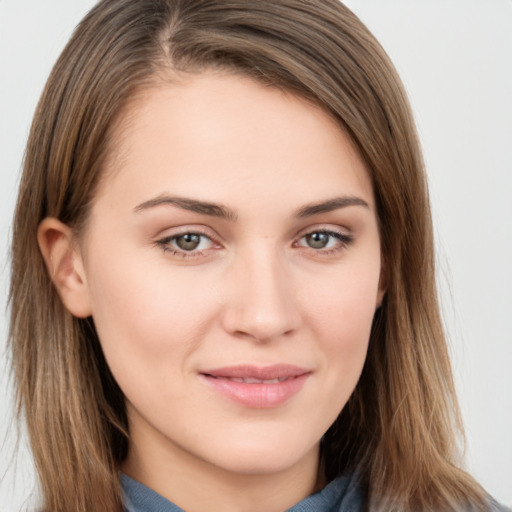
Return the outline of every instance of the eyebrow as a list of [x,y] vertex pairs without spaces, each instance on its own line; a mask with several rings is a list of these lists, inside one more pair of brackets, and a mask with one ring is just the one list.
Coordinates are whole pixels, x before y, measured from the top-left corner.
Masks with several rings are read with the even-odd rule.
[[354,196],[342,196],[325,201],[309,204],[302,207],[296,212],[296,217],[301,218],[307,218],[318,214],[330,212],[339,209],[351,206],[361,206],[369,209],[369,204],[361,198]]
[[185,210],[220,218],[235,222],[237,218],[236,212],[223,205],[189,198],[162,195],[144,202],[135,207],[134,211],[138,212],[162,205],[169,205],[176,206]]
[[[135,207],[133,211],[138,212],[164,205],[172,205],[193,212],[220,218],[235,222],[238,216],[236,212],[224,205],[205,201],[182,197],[162,195],[144,202]],[[361,206],[369,209],[368,203],[361,198],[353,196],[344,196],[309,204],[302,207],[296,211],[294,216],[298,218],[305,218],[324,213],[351,206]]]

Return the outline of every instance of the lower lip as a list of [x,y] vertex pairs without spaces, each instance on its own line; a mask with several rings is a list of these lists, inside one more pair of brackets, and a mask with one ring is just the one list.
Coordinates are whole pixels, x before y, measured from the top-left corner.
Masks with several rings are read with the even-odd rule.
[[273,408],[283,404],[299,392],[302,388],[311,373],[307,373],[276,383],[246,383],[233,381],[227,378],[218,377],[214,377],[203,374],[200,375],[210,386],[223,395],[244,406],[257,409]]

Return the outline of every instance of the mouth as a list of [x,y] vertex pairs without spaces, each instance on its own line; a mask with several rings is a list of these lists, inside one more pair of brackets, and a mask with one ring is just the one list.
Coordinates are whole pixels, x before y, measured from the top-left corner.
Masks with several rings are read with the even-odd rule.
[[287,402],[300,391],[311,374],[311,370],[287,364],[281,364],[263,367],[244,365],[220,368],[200,372],[201,379],[217,392],[240,405],[250,408],[261,409],[277,407]]
[[272,379],[260,379],[248,377],[244,378],[231,377],[211,376],[213,375],[204,374],[207,376],[218,379],[224,378],[234,382],[237,382],[249,384],[274,384],[288,380],[295,377],[280,377]]

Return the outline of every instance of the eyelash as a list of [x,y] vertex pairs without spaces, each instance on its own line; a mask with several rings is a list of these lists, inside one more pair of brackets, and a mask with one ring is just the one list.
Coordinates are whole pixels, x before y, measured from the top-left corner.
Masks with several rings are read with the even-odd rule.
[[[295,247],[301,247],[311,251],[315,254],[323,257],[335,254],[351,245],[353,238],[352,236],[341,232],[325,229],[315,229],[302,234],[300,237],[293,245]],[[187,259],[199,258],[203,257],[210,248],[201,250],[192,250],[188,251],[173,247],[171,244],[181,237],[188,235],[197,236],[203,239],[208,239],[213,245],[222,246],[209,235],[198,230],[190,230],[168,236],[156,241],[155,244],[162,249],[164,253],[168,253],[172,256]],[[338,240],[336,247],[326,249],[322,248],[317,249],[303,245],[298,243],[307,237],[316,234],[323,234]]]
[[[164,252],[169,254],[172,256],[184,259],[200,258],[205,255],[205,254],[208,249],[200,250],[194,250],[188,251],[174,247],[171,244],[181,237],[188,235],[198,236],[202,239],[207,239],[214,245],[216,245],[216,241],[209,235],[199,230],[191,230],[189,231],[184,231],[161,239],[156,241],[156,245],[160,247]],[[218,244],[220,248],[220,244]]]
[[337,240],[336,246],[328,249],[323,248],[319,249],[298,245],[314,252],[315,254],[323,257],[333,255],[349,247],[353,241],[353,236],[340,232],[332,230],[324,229],[315,229],[302,235],[299,239],[294,245],[297,246],[299,242],[307,237],[315,234],[319,234],[326,235],[333,238]]

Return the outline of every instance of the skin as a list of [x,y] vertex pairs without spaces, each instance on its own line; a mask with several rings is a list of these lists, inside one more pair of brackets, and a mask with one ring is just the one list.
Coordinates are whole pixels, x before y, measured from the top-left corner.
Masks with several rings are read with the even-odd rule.
[[[373,191],[366,168],[348,137],[326,112],[300,98],[232,74],[207,72],[148,90],[132,104],[119,125],[118,150],[111,157],[78,245],[69,229],[55,219],[45,219],[39,228],[39,242],[53,279],[66,306],[77,317],[93,316],[107,362],[126,397],[131,439],[124,471],[186,510],[283,511],[322,485],[318,466],[319,440],[341,411],[355,387],[364,363],[372,320],[383,294],[380,245]],[[204,383],[201,370],[243,364],[263,366],[279,363],[293,364],[311,372],[301,390],[277,407],[252,408],[236,402]],[[187,205],[162,201],[163,197],[184,198],[222,205],[230,214],[222,217],[188,209]],[[185,233],[199,233],[200,246],[188,252],[179,247]],[[337,198],[350,198],[315,213],[304,208]]]

